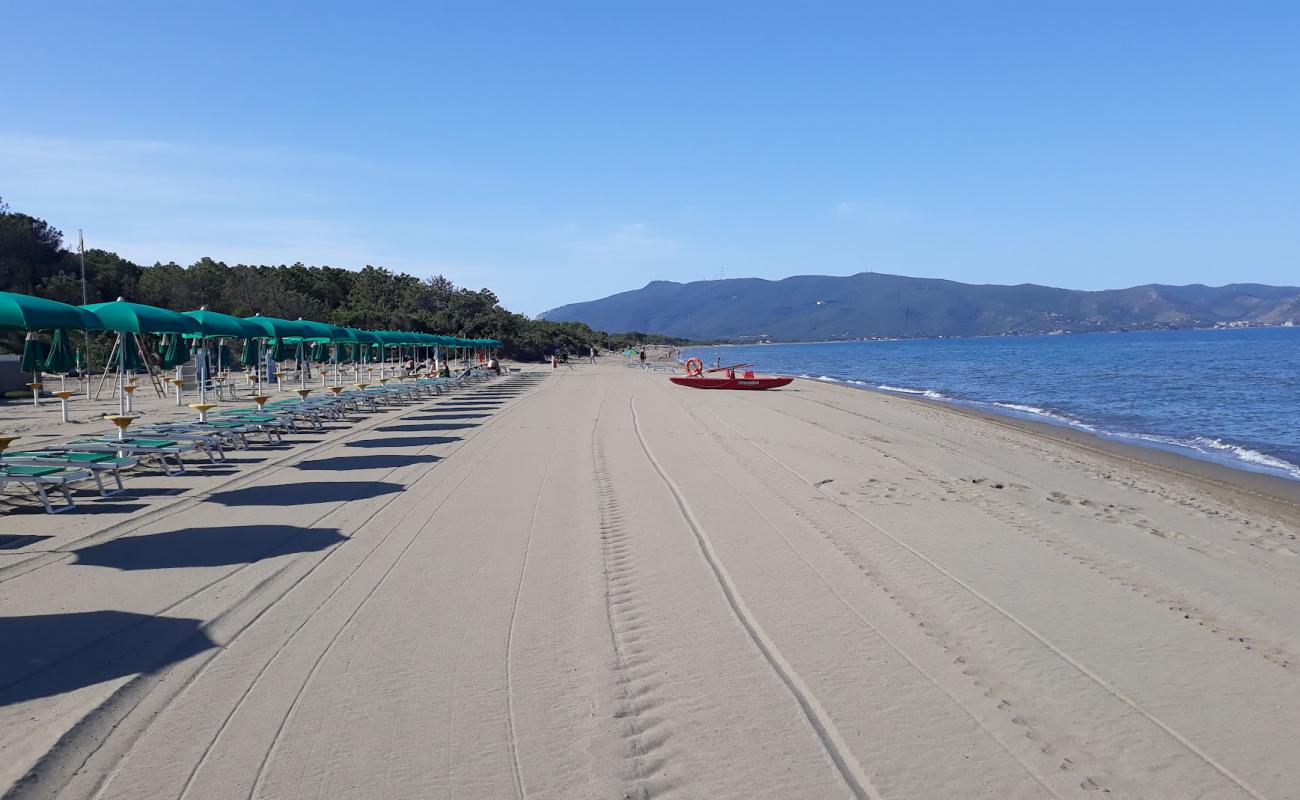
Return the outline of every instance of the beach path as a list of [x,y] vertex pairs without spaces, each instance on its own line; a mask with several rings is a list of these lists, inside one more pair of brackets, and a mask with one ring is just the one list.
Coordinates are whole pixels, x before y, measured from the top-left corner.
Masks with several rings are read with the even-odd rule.
[[1300,581],[1293,519],[1148,465],[913,401],[802,381],[778,393],[725,393],[676,388],[661,376],[618,366],[527,372],[335,430],[213,488],[190,482],[183,493],[61,533],[52,521],[49,541],[0,560],[0,784],[20,798],[599,798],[1300,797],[1290,766],[1299,758],[1300,622],[1291,611]]

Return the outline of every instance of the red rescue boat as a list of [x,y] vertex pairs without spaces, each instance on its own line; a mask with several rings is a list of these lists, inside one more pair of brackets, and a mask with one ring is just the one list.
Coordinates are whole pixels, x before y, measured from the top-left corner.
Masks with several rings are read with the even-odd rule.
[[[792,382],[793,378],[784,376],[757,376],[751,371],[744,371],[738,374],[737,370],[753,365],[740,364],[704,371],[700,359],[692,358],[687,361],[685,366],[687,375],[683,376],[671,376],[670,381],[678,385],[704,389],[761,390],[783,387]],[[713,378],[712,373],[723,373]]]

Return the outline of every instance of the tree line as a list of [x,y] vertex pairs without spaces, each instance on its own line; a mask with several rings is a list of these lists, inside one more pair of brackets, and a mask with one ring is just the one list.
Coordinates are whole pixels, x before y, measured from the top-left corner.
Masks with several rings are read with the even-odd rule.
[[[687,344],[685,340],[633,332],[613,334],[593,330],[583,323],[538,320],[504,309],[491,289],[460,288],[441,275],[424,279],[372,265],[355,271],[331,266],[228,264],[205,257],[187,267],[175,263],[140,265],[101,249],[86,249],[84,301],[80,255],[64,246],[62,233],[45,221],[10,209],[0,198],[0,290],[29,294],[76,305],[124,299],[179,310],[207,308],[238,316],[264,315],[289,319],[303,318],[364,329],[426,331],[468,338],[491,338],[503,341],[507,358],[538,360],[557,352],[585,353],[590,346],[618,349],[643,344]],[[0,336],[0,353],[21,350],[21,334]]]

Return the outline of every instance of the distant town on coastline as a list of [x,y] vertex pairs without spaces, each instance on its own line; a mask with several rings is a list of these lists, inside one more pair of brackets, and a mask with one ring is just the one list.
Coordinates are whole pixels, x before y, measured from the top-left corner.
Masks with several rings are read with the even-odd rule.
[[[536,320],[503,308],[492,290],[458,287],[441,275],[424,279],[374,266],[353,270],[327,266],[285,265],[229,265],[206,257],[187,267],[173,263],[137,264],[101,249],[85,249],[84,301],[80,255],[65,246],[63,233],[44,220],[11,210],[0,198],[0,289],[76,304],[110,301],[118,297],[179,310],[206,307],[239,316],[260,314],[290,319],[303,318],[370,329],[423,330],[471,338],[492,338],[504,342],[506,357],[537,360],[556,352],[584,353],[592,346],[614,349],[645,344],[684,344],[684,340],[635,332],[609,333],[592,329],[583,323]],[[22,351],[22,335],[0,333],[0,353]]]

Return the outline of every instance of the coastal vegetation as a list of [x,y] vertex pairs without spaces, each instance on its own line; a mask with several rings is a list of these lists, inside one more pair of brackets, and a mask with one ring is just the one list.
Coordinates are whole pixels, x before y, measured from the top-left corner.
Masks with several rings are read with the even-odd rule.
[[[555,352],[585,353],[589,346],[620,348],[645,344],[686,344],[686,340],[638,333],[605,333],[580,322],[536,320],[503,308],[492,289],[459,287],[440,274],[426,279],[373,265],[355,271],[332,266],[227,264],[207,257],[185,267],[175,263],[136,264],[110,251],[86,249],[84,298],[79,254],[66,246],[61,232],[44,220],[13,210],[0,199],[0,289],[76,304],[110,301],[118,297],[183,311],[203,306],[238,316],[263,315],[292,319],[303,318],[368,329],[429,331],[467,338],[492,338],[504,342],[506,357],[537,360]],[[15,335],[0,337],[0,352],[18,352],[22,339]]]

